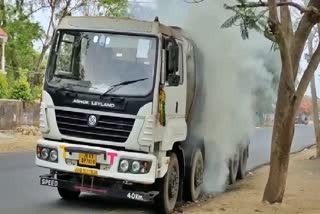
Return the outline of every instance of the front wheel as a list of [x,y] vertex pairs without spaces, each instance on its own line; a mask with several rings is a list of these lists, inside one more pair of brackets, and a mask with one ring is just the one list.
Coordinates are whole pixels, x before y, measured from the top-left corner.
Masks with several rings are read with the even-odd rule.
[[195,201],[200,197],[203,180],[204,164],[203,155],[200,149],[197,149],[193,156],[192,160],[192,164],[190,168],[187,173],[186,180],[186,189],[185,191],[186,199],[190,201]]
[[157,207],[157,212],[163,214],[168,214],[172,213],[176,205],[177,199],[178,197],[180,181],[179,164],[177,157],[175,153],[172,153],[170,157],[170,162],[168,168],[168,170],[164,178],[163,178],[158,181],[159,187],[159,195],[155,198],[155,203]]
[[58,192],[61,197],[65,200],[74,200],[78,198],[80,194],[80,191],[74,191],[66,189],[60,188],[58,186]]

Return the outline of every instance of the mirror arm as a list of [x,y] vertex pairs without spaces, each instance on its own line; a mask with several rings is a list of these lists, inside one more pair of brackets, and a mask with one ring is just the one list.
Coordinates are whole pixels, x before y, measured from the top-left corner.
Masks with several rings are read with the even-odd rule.
[[167,50],[163,49],[161,51],[162,58],[161,56],[161,70],[160,82],[162,85],[166,85],[165,84],[167,78],[166,77],[166,72],[167,74],[166,69],[167,71],[166,66],[166,51]]

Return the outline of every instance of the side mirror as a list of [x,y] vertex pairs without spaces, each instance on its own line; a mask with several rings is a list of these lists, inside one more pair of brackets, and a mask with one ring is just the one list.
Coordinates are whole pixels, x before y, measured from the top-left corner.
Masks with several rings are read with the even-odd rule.
[[173,73],[172,73],[168,75],[168,82],[169,86],[179,86],[180,82],[180,76]]
[[175,41],[171,41],[168,43],[167,50],[167,68],[168,74],[173,73],[175,73],[179,68],[179,48],[176,42]]

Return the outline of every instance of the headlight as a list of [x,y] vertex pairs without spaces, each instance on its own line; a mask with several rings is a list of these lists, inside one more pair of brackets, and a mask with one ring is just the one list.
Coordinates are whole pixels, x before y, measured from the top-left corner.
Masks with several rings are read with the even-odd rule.
[[129,169],[129,161],[127,160],[123,160],[120,162],[119,169],[121,172],[127,172]]
[[140,162],[138,161],[133,161],[132,166],[131,164],[131,169],[133,173],[138,173],[141,167]]
[[58,150],[56,148],[52,148],[39,145],[37,145],[36,154],[37,152],[37,157],[42,160],[53,162],[58,162]]
[[49,149],[45,148],[44,147],[41,151],[41,158],[45,160],[48,158],[49,154]]
[[145,174],[149,173],[152,163],[151,161],[138,160],[122,159],[121,158],[120,163],[118,168],[118,172],[123,173],[128,173],[141,174]]
[[50,153],[49,160],[53,162],[57,161],[58,157],[58,154],[56,150],[51,150]]

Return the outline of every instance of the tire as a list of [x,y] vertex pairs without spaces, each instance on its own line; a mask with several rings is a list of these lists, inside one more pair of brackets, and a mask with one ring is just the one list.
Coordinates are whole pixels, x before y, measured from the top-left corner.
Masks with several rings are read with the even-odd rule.
[[193,156],[190,168],[189,169],[186,176],[186,181],[185,186],[186,184],[185,194],[186,200],[194,202],[195,201],[199,199],[202,189],[203,178],[204,166],[204,161],[202,151],[199,149],[197,149]]
[[247,162],[248,158],[248,146],[244,148],[243,148],[240,153],[239,163],[239,167],[237,177],[239,179],[244,179],[246,175]]
[[239,155],[237,152],[237,155],[236,153],[232,159],[230,159],[229,164],[229,184],[233,184],[236,183],[238,171],[239,165]]
[[58,188],[58,192],[62,199],[67,200],[74,200],[78,198],[80,194],[80,191],[72,191],[67,189],[59,188],[58,186],[57,190]]
[[177,157],[175,153],[172,153],[170,157],[170,161],[166,175],[161,179],[158,182],[159,194],[155,199],[155,203],[157,210],[156,208],[157,213],[165,214],[169,214],[173,213],[175,207],[177,202],[179,192],[180,180],[179,163]]

